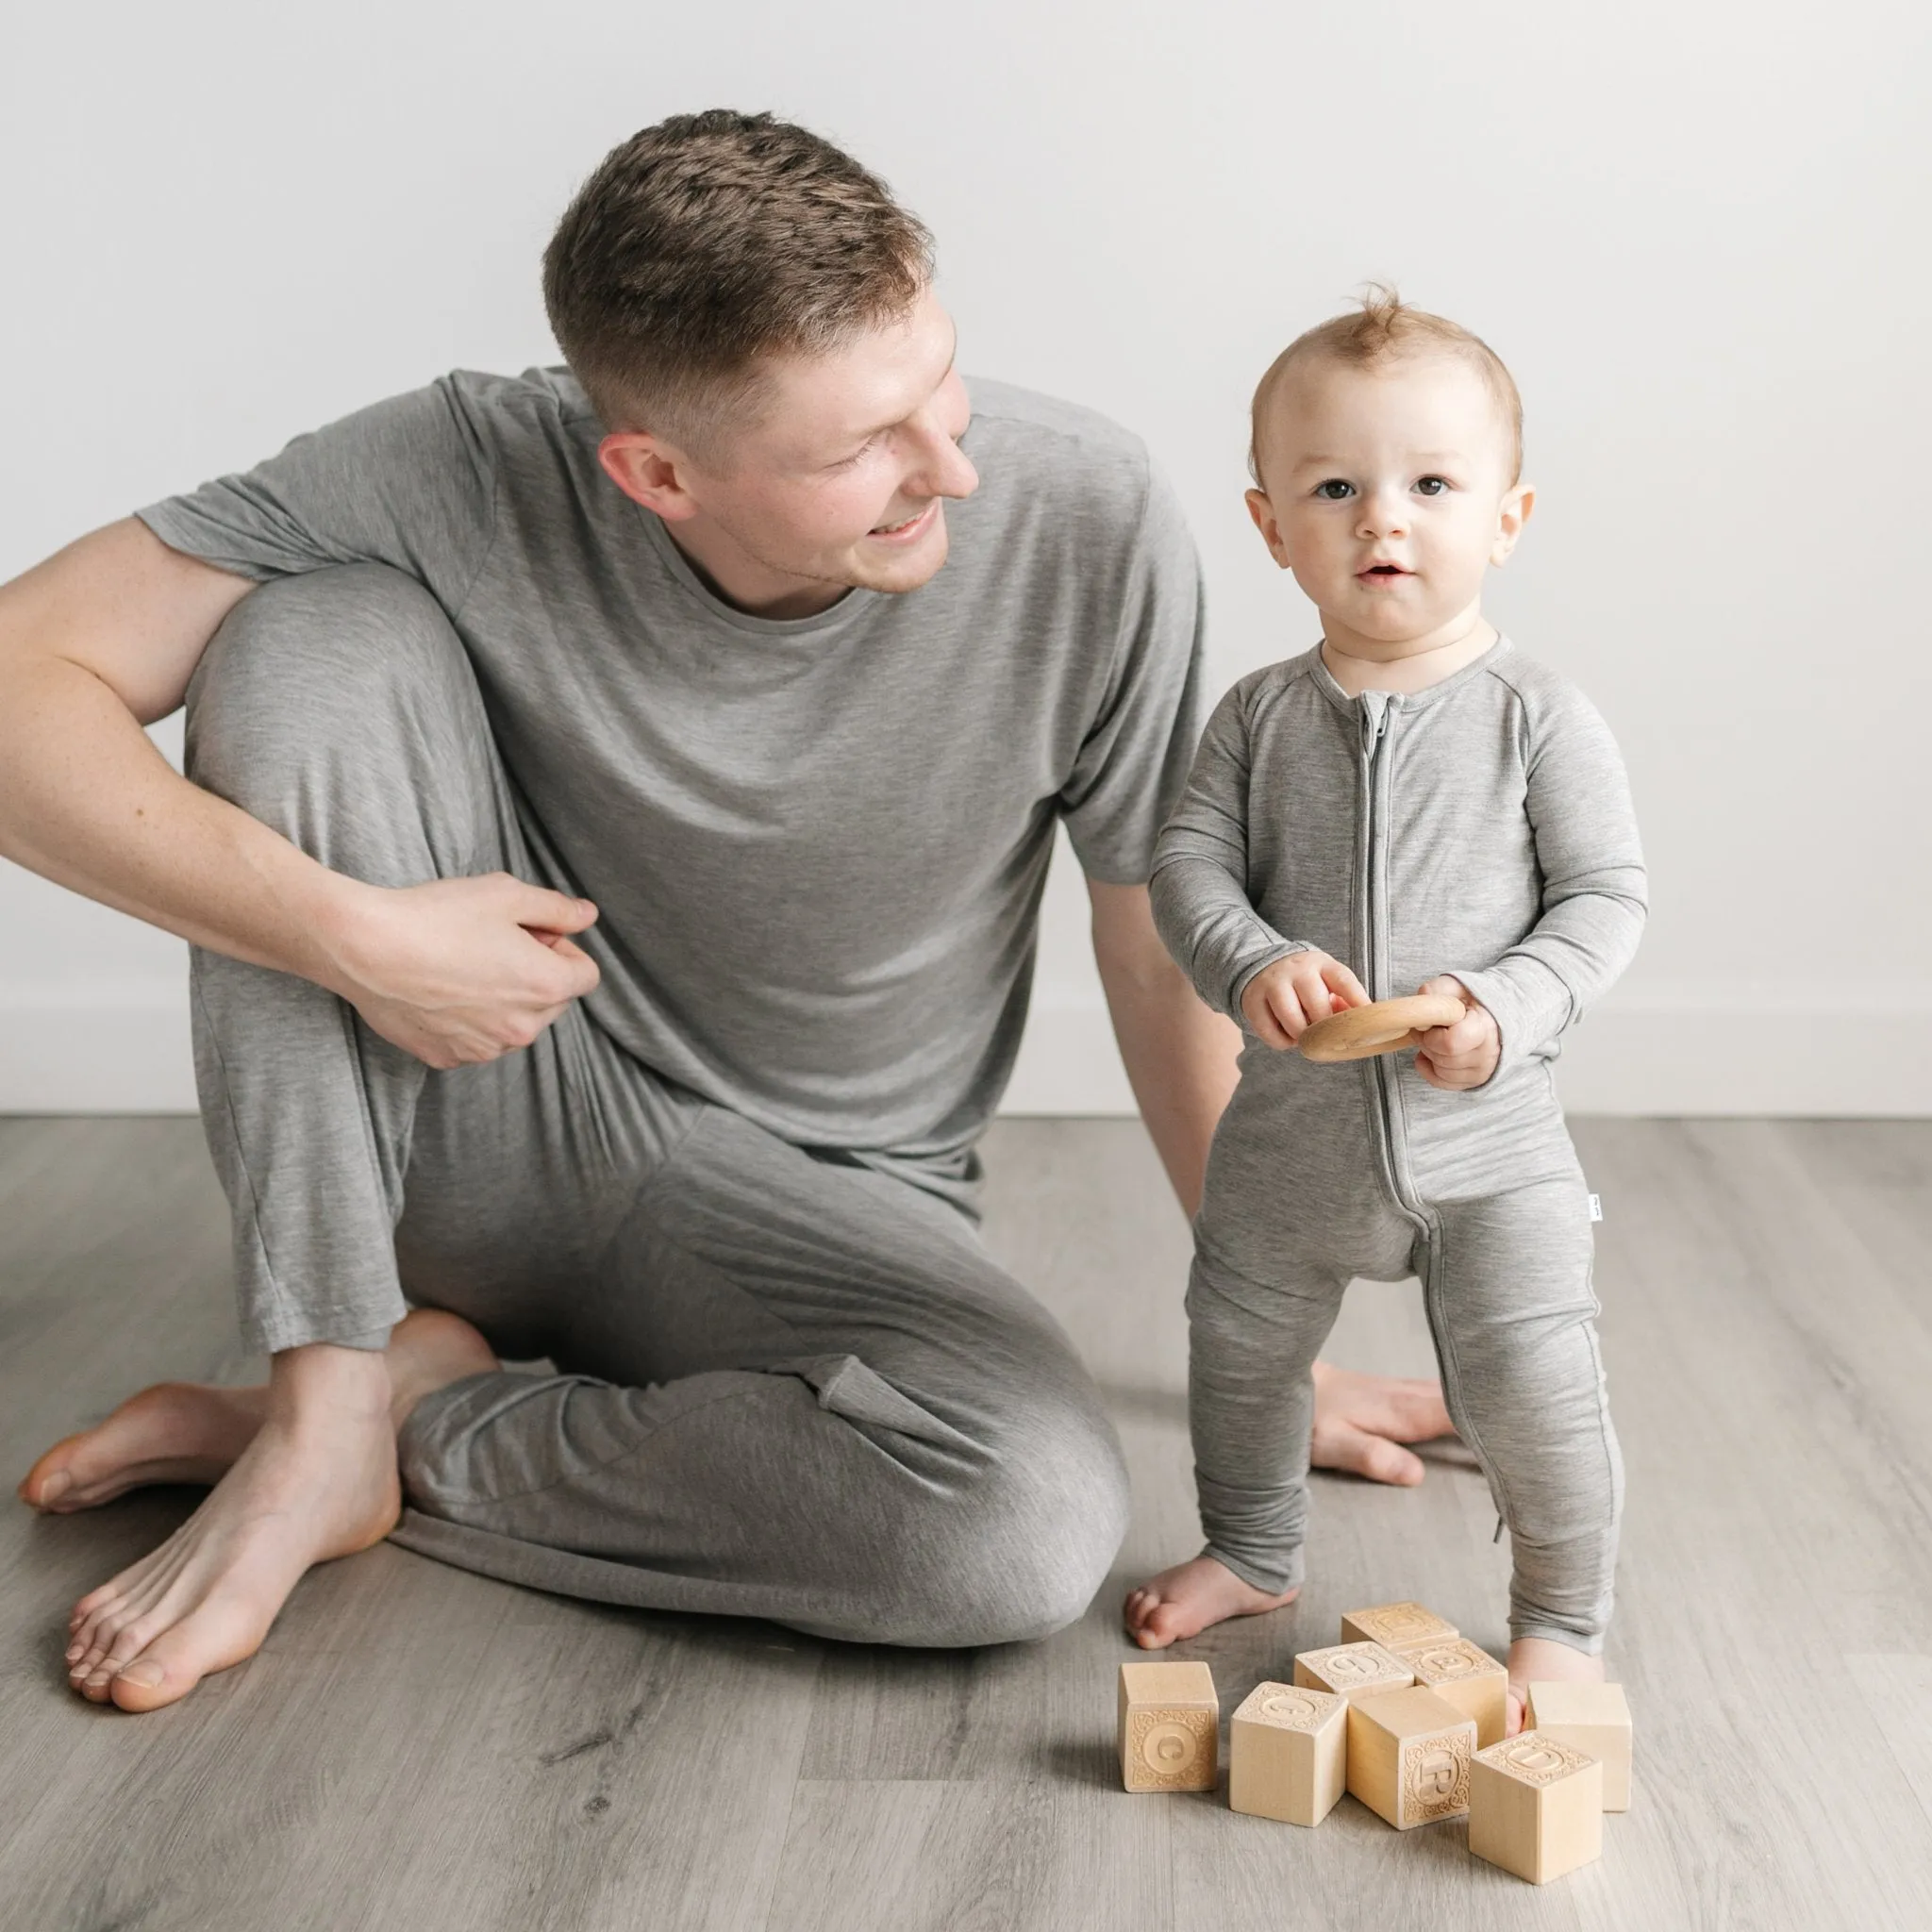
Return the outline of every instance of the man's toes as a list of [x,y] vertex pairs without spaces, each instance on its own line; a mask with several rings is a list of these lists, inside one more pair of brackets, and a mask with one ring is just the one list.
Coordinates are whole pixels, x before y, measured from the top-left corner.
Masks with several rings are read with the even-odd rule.
[[1317,1448],[1320,1466],[1357,1474],[1368,1479],[1395,1486],[1412,1487],[1423,1482],[1425,1471],[1419,1457],[1399,1444],[1346,1424],[1338,1423],[1324,1430]]
[[1396,1407],[1400,1425],[1398,1432],[1403,1440],[1410,1441],[1427,1441],[1455,1434],[1455,1430],[1439,1386],[1434,1384],[1422,1384],[1415,1390],[1398,1398]]
[[258,1647],[260,1639],[246,1619],[225,1614],[219,1606],[210,1605],[162,1632],[112,1677],[110,1687],[113,1703],[128,1712],[153,1710],[187,1695],[206,1675],[242,1662]]
[[165,1634],[113,1676],[107,1691],[117,1707],[135,1713],[156,1709],[182,1698],[198,1684],[206,1669],[194,1656],[192,1644],[170,1643],[169,1639],[180,1637],[179,1628]]
[[43,1456],[19,1486],[17,1492],[22,1500],[38,1510],[54,1511],[59,1507],[61,1500],[75,1486],[75,1476],[59,1457],[59,1448],[65,1445],[59,1445]]

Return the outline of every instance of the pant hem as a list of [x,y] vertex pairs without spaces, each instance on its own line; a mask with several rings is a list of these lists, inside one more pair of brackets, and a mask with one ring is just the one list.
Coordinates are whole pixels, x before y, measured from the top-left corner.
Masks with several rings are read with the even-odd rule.
[[1280,1569],[1263,1569],[1228,1554],[1225,1550],[1210,1541],[1204,1548],[1201,1554],[1220,1563],[1244,1583],[1267,1594],[1277,1595],[1305,1582],[1305,1561],[1303,1552],[1296,1549]]
[[358,1306],[281,1318],[266,1322],[244,1319],[240,1325],[243,1346],[252,1353],[273,1355],[291,1348],[322,1343],[377,1352],[387,1346],[391,1330],[408,1310],[399,1301],[393,1307]]
[[1602,1655],[1606,1638],[1601,1632],[1589,1636],[1551,1625],[1531,1624],[1519,1625],[1512,1622],[1510,1633],[1512,1641],[1535,1639],[1556,1642],[1593,1657]]

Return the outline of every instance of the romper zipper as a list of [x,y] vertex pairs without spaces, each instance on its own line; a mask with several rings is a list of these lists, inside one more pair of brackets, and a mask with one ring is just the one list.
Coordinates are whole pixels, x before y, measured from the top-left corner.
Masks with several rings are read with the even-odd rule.
[[[1376,908],[1386,893],[1387,778],[1382,757],[1393,712],[1401,702],[1399,695],[1370,691],[1359,694],[1363,709],[1361,724],[1366,796],[1366,849],[1363,877],[1364,974],[1373,999],[1392,997],[1382,952],[1383,935]],[[1389,1196],[1399,1208],[1421,1224],[1420,1212],[1400,1173],[1389,1057],[1377,1055],[1364,1062],[1373,1096],[1372,1113]]]

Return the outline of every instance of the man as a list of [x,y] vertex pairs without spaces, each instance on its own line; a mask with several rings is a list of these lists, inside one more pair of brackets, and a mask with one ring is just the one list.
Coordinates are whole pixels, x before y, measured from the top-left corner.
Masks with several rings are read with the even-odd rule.
[[[771,117],[710,112],[652,127],[609,156],[568,210],[544,262],[549,313],[573,373],[451,377],[299,440],[274,460],[93,534],[0,591],[0,850],[192,941],[196,1069],[208,1141],[233,1209],[243,1337],[274,1358],[264,1390],[152,1389],[41,1458],[21,1491],[39,1508],[84,1508],[143,1480],[215,1485],[180,1531],[76,1607],[68,1664],[85,1696],[151,1709],[252,1653],[305,1569],[383,1538],[489,1574],[618,1603],[758,1615],[842,1639],[958,1645],[1036,1636],[1081,1613],[1125,1526],[1125,1477],[1096,1392],[1057,1327],[975,1239],[974,1151],[1018,1045],[1054,821],[1064,819],[1091,883],[1096,954],[1136,1094],[1183,1205],[1191,1212],[1236,1045],[1160,951],[1144,892],[1153,839],[1193,746],[1201,703],[1198,571],[1177,510],[1137,441],[1083,410],[958,377],[924,229],[847,156]],[[1433,1386],[1328,1382],[1324,1457],[1397,1481],[1421,1470],[1396,1444],[1447,1429]],[[189,779],[171,773],[139,730],[187,701]],[[507,1374],[498,1356],[555,1360],[556,1375]]]

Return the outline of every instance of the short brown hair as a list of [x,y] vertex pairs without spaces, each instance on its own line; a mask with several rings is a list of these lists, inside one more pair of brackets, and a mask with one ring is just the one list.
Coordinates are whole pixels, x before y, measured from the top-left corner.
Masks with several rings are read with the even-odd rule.
[[704,440],[722,413],[751,402],[760,359],[778,353],[819,352],[908,311],[932,279],[931,236],[876,177],[831,143],[774,115],[716,109],[662,120],[611,151],[577,192],[543,255],[543,289],[550,324],[566,358],[608,429],[650,428],[690,444]]
[[1505,363],[1486,342],[1462,325],[1444,317],[1406,305],[1392,287],[1372,282],[1357,307],[1303,333],[1276,357],[1257,385],[1251,407],[1250,473],[1257,486],[1261,484],[1259,458],[1262,423],[1290,369],[1298,362],[1324,357],[1347,365],[1371,368],[1407,356],[1435,349],[1457,356],[1475,368],[1489,388],[1509,434],[1511,486],[1521,479],[1523,455],[1523,413],[1519,391]]

